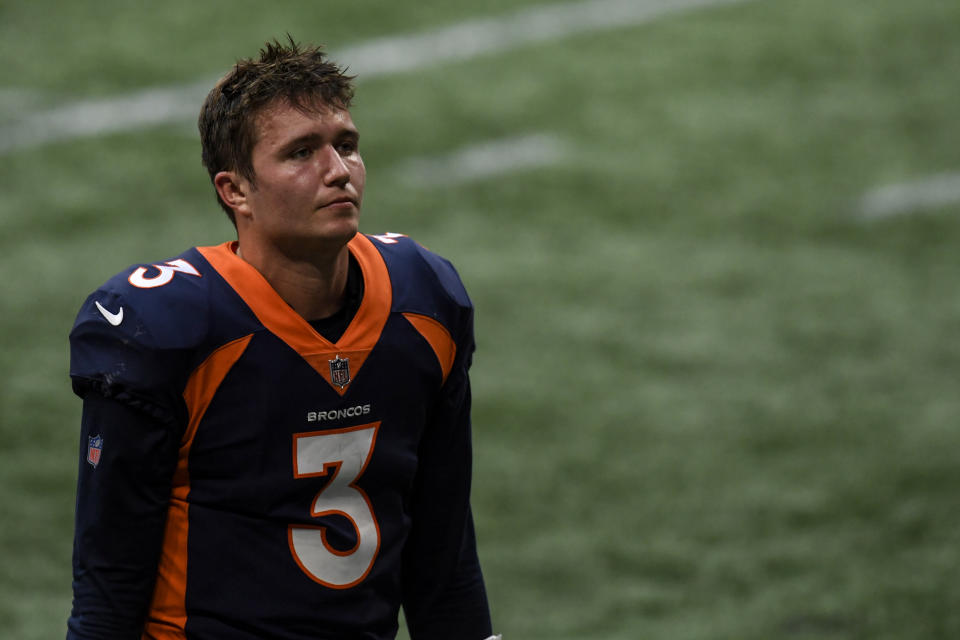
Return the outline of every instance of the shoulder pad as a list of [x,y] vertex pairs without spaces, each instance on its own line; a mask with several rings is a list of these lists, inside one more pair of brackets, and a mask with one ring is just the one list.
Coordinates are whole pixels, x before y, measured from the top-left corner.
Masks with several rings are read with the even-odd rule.
[[428,302],[429,299],[437,302],[439,298],[446,298],[446,303],[465,309],[472,309],[472,303],[456,270],[449,261],[419,244],[407,236],[392,233],[370,236],[384,258],[391,276],[395,302],[395,307]]
[[70,335],[71,351],[71,377],[98,381],[104,385],[146,390],[162,387],[185,375],[187,353],[205,339],[208,323],[208,308],[203,270],[210,267],[194,249],[174,259],[147,265],[134,265],[113,277],[86,299],[78,314]]

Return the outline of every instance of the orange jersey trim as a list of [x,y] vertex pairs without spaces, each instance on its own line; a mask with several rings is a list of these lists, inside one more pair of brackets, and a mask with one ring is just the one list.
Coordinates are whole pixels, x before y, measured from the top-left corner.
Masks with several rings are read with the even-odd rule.
[[420,334],[425,338],[432,348],[438,360],[442,373],[442,382],[445,382],[452,368],[456,353],[456,345],[449,332],[441,323],[427,316],[411,313],[402,314]]
[[143,640],[184,640],[186,636],[184,631],[187,618],[185,600],[187,581],[188,505],[187,499],[190,489],[188,462],[190,452],[199,424],[216,392],[229,371],[242,355],[253,336],[248,335],[221,346],[215,351],[191,374],[183,394],[189,415],[188,425],[182,439],[175,471],[155,589],[143,635]]
[[349,390],[349,382],[341,387],[333,382],[329,362],[337,357],[349,359],[350,381],[354,379],[377,342],[389,316],[392,300],[392,288],[385,263],[373,243],[360,233],[348,243],[348,248],[359,264],[364,275],[364,296],[358,311],[340,340],[333,344],[325,339],[302,317],[287,304],[259,272],[235,253],[235,241],[211,247],[197,247],[200,252],[214,268],[241,297],[264,326],[293,349],[307,362],[342,396]]

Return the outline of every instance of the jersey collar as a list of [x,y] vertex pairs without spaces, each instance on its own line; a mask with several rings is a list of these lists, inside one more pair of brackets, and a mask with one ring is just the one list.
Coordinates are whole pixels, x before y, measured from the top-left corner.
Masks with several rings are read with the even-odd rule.
[[[341,396],[346,393],[380,336],[388,318],[392,302],[392,290],[388,272],[382,257],[370,240],[358,233],[348,244],[348,248],[359,264],[364,277],[364,292],[360,307],[341,338],[335,343],[326,340],[301,316],[292,309],[254,267],[236,255],[236,240],[209,247],[198,247],[198,250],[214,269],[243,300],[265,328],[278,337],[310,364]],[[347,373],[344,378],[344,359],[347,363]]]

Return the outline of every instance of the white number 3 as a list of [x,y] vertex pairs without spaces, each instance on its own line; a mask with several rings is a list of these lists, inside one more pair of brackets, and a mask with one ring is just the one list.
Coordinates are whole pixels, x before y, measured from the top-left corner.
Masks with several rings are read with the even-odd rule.
[[306,478],[332,475],[325,487],[317,494],[311,506],[310,515],[316,518],[332,515],[343,516],[349,520],[356,532],[356,543],[352,549],[340,550],[331,547],[326,538],[326,526],[289,525],[288,530],[289,545],[294,558],[302,570],[314,580],[328,587],[342,589],[354,586],[363,580],[369,572],[379,551],[380,539],[379,527],[368,496],[355,484],[363,473],[372,454],[380,422],[342,429],[294,434],[293,445],[294,478]]
[[133,285],[139,288],[154,288],[166,285],[171,281],[177,272],[184,273],[194,276],[201,277],[200,272],[188,262],[182,259],[177,259],[161,264],[155,264],[151,266],[159,271],[156,275],[147,277],[147,268],[143,267],[139,267],[130,274],[128,281]]

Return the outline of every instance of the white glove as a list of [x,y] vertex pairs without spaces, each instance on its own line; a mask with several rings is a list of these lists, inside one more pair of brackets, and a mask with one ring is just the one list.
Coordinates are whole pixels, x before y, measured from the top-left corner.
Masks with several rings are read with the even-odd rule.
[[485,639],[486,640],[502,640],[502,635],[500,634],[496,635],[493,635]]

